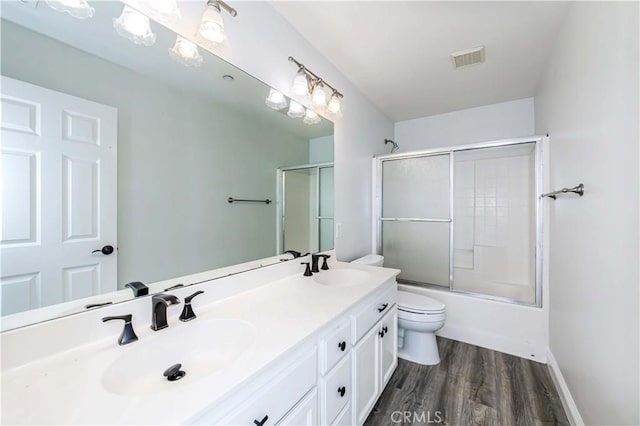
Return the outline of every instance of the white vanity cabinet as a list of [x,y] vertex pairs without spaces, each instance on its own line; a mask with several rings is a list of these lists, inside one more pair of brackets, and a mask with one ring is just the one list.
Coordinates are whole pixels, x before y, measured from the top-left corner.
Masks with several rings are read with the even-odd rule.
[[364,299],[339,317],[327,324],[317,338],[307,344],[308,350],[299,349],[241,390],[225,403],[204,415],[193,418],[191,422],[201,424],[245,425],[250,426],[289,425],[303,426],[320,425],[343,426],[363,423],[397,366],[397,339],[396,284],[393,280]]
[[353,350],[353,382],[352,386],[353,414],[352,420],[353,424],[363,424],[383,390],[397,366],[397,311],[395,303],[396,297],[396,288],[388,290],[379,296],[370,306],[366,306],[360,311],[352,316],[354,345]]

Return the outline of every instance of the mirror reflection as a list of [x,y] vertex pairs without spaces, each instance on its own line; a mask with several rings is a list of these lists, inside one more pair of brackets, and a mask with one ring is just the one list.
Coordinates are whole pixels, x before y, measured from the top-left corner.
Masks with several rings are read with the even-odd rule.
[[[122,2],[95,2],[93,17],[83,20],[53,10],[43,3],[3,2],[1,27],[2,121],[2,208],[1,277],[3,329],[83,310],[89,305],[118,302],[134,295],[125,285],[130,282],[159,283],[154,291],[279,262],[285,250],[312,251],[333,249],[333,124],[325,119],[308,121],[287,116],[287,106],[276,111],[265,102],[271,88],[203,49],[193,51],[189,41],[151,20],[154,42],[137,44],[117,33],[113,20],[123,14]],[[240,264],[211,274],[195,274]]]

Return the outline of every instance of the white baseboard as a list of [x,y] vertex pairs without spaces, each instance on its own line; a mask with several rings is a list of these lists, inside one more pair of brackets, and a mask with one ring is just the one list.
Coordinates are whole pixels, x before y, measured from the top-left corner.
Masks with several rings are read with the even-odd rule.
[[436,335],[489,349],[546,364],[547,348],[537,348],[533,345],[525,342],[507,338],[501,335],[490,333],[482,330],[459,326],[448,321],[443,328],[436,333]]
[[547,351],[547,363],[550,369],[552,378],[560,396],[563,407],[571,425],[578,426],[584,426],[584,423],[562,374],[558,364],[555,358],[550,350]]

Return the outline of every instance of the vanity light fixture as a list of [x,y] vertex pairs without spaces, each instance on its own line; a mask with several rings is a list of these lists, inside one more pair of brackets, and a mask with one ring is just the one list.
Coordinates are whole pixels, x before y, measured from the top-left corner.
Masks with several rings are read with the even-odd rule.
[[113,19],[113,25],[119,35],[128,39],[134,43],[149,46],[154,45],[157,36],[151,31],[149,18],[143,14],[126,5],[125,4],[121,16]]
[[305,116],[305,108],[299,103],[293,100],[291,100],[287,114],[289,117],[294,118],[300,118]]
[[74,17],[79,19],[83,19],[90,18],[94,15],[95,9],[89,5],[89,3],[85,0],[45,0],[48,6],[57,11],[65,12]]
[[321,120],[320,116],[314,111],[310,109],[307,109],[305,115],[303,122],[306,124],[311,125],[319,123]]
[[265,101],[266,105],[275,110],[280,110],[286,107],[287,103],[286,99],[283,94],[277,91],[272,88],[270,88],[269,94]]
[[221,0],[207,0],[206,7],[201,19],[199,30],[200,35],[205,38],[205,39],[215,43],[222,43],[225,38],[224,22],[221,13],[221,8],[228,12],[230,16],[234,17],[237,16],[237,11]]
[[181,14],[177,4],[177,0],[138,0],[134,6],[138,8],[142,12],[152,18],[161,22],[176,22],[181,18]]
[[[311,71],[304,65],[291,56],[287,59],[297,65],[298,69],[291,88],[291,93],[296,96],[304,98],[311,94],[311,102],[313,106],[320,110],[324,110],[336,116],[341,116],[341,104],[340,100],[343,96],[340,92],[319,76]],[[326,89],[329,89],[332,95],[328,106],[327,99]]]
[[203,62],[203,58],[198,49],[197,45],[189,40],[177,35],[175,44],[173,48],[169,49],[169,54],[172,59],[186,66],[192,66],[197,67],[201,66]]

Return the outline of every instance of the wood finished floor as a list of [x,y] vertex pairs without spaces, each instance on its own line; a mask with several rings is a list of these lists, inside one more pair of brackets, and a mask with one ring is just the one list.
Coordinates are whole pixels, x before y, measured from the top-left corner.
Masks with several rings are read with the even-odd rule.
[[[443,338],[437,338],[442,362],[436,366],[424,366],[399,359],[398,367],[366,422],[365,426],[442,424],[463,426],[470,425],[530,426],[535,425],[570,425],[546,365],[487,349]],[[415,413],[404,419],[397,411]]]

